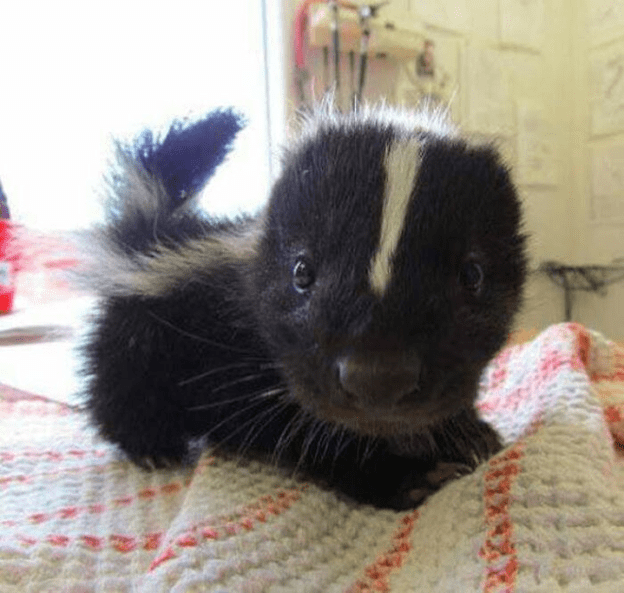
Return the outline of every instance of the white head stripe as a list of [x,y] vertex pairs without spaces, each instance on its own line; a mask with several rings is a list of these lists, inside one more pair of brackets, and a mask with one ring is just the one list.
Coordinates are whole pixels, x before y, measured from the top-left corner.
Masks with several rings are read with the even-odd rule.
[[421,143],[414,138],[407,140],[399,140],[394,142],[387,151],[385,159],[386,179],[380,237],[378,248],[372,259],[369,276],[371,286],[374,292],[379,296],[383,295],[391,277],[392,259],[404,226],[411,195],[414,187],[414,183],[421,159]]

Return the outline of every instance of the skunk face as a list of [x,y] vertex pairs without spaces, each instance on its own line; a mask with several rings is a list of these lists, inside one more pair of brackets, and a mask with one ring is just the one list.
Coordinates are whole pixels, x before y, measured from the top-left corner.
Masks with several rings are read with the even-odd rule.
[[258,295],[258,324],[285,372],[291,398],[314,415],[329,422],[338,423],[365,434],[387,436],[421,430],[473,403],[481,370],[506,340],[513,315],[518,307],[525,273],[524,238],[519,234],[520,208],[510,177],[491,147],[470,147],[462,140],[373,118],[359,122],[346,118],[321,125],[317,134],[304,140],[289,157],[269,202],[265,230],[256,261],[253,293]]

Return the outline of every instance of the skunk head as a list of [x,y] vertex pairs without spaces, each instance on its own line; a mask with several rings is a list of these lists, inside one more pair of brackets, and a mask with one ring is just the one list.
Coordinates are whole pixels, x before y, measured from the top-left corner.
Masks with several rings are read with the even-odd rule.
[[383,108],[346,115],[319,114],[309,122],[303,137],[286,157],[282,174],[271,194],[253,279],[259,326],[276,357],[280,360],[291,397],[316,417],[371,435],[387,436],[416,432],[473,404],[482,368],[505,342],[513,317],[520,304],[526,264],[519,201],[507,171],[492,147],[470,145],[439,117],[425,114],[410,116]]

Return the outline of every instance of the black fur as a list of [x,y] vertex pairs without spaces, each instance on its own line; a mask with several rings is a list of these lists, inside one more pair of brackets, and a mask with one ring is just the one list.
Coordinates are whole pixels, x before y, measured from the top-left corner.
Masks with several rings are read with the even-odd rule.
[[[390,147],[406,139],[400,123],[365,114],[324,118],[289,151],[265,211],[255,218],[218,222],[185,205],[183,217],[162,191],[157,215],[148,210],[113,207],[125,196],[113,195],[109,225],[94,235],[115,266],[126,261],[131,272],[119,281],[98,278],[94,283],[103,295],[102,305],[86,348],[89,410],[102,435],[117,444],[137,463],[158,465],[184,460],[191,440],[202,436],[210,443],[246,453],[256,451],[322,481],[357,500],[391,508],[413,507],[450,477],[469,471],[500,447],[496,434],[478,418],[473,408],[480,373],[506,339],[521,297],[526,265],[519,203],[508,173],[491,146],[472,147],[459,138],[423,128],[410,133],[422,143],[421,162],[394,257],[391,279],[382,295],[370,289],[369,269],[380,239],[387,172],[383,163]],[[122,165],[135,168],[146,178],[158,178],[158,171],[126,152]],[[202,260],[186,248],[198,244],[206,248]],[[173,264],[164,271],[153,263],[168,259]]]

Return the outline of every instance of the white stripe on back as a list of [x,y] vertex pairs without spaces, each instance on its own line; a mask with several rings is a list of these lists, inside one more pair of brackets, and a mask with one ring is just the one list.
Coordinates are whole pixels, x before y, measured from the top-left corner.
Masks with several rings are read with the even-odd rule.
[[378,248],[372,259],[369,275],[370,284],[374,292],[379,296],[383,295],[390,281],[392,273],[392,260],[404,226],[411,195],[414,187],[414,183],[421,159],[421,144],[418,140],[412,139],[395,141],[388,150],[385,157],[386,179],[380,237]]

